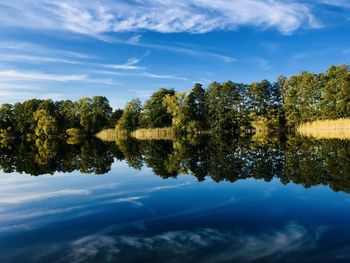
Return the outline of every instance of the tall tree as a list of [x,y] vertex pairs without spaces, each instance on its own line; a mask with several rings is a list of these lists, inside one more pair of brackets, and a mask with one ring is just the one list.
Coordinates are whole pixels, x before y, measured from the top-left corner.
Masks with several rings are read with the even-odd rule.
[[51,115],[50,116],[49,112],[43,109],[39,109],[41,110],[37,110],[34,114],[33,113],[34,119],[37,123],[37,125],[35,129],[35,134],[39,137],[49,137],[53,135],[57,134],[58,130],[57,123],[56,119]]
[[319,79],[319,76],[315,74],[306,72],[302,72],[301,74],[292,76],[284,83],[283,90],[283,97],[284,103],[283,108],[285,112],[286,119],[289,126],[295,126],[303,122],[312,121],[318,118],[320,115],[319,109],[321,97],[321,91]]
[[171,125],[172,116],[168,113],[166,108],[163,104],[163,99],[168,95],[174,95],[175,93],[173,89],[167,89],[161,88],[161,89],[152,94],[150,98],[146,101],[143,109],[142,118],[142,126],[147,128],[151,128],[166,127]]
[[141,103],[139,99],[134,99],[129,102],[126,105],[124,109],[122,117],[119,120],[117,124],[116,128],[120,130],[132,131],[135,130],[140,127],[140,123],[141,113],[142,108]]
[[196,120],[201,128],[201,129],[205,129],[207,127],[207,123],[206,119],[207,115],[206,94],[205,90],[200,83],[196,83],[192,89],[191,90],[187,98],[187,103],[189,107],[189,116],[191,120]]
[[242,122],[242,112],[243,108],[241,102],[241,93],[242,85],[230,81],[221,84],[217,82],[210,83],[207,93],[207,97],[208,119],[210,128],[214,131],[220,133],[224,133],[229,131],[233,132],[237,130],[240,126]]
[[332,66],[323,74],[321,74],[322,88],[322,100],[320,110],[323,118],[333,119],[338,118],[344,118],[350,116],[350,67],[347,65],[342,65],[338,66]]

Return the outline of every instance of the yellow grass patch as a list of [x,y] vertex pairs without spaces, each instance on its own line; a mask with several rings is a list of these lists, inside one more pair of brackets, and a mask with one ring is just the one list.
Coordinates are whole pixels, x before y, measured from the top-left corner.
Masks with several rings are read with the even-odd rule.
[[176,133],[175,129],[170,127],[171,128],[166,128],[146,129],[139,129],[131,133],[131,136],[137,139],[142,140],[172,140],[176,138]]
[[175,129],[170,127],[171,128],[167,128],[145,129],[139,129],[128,134],[126,131],[122,131],[115,129],[109,129],[103,130],[96,134],[96,137],[104,141],[114,141],[122,139],[124,139],[128,136],[130,136],[140,140],[172,140],[176,138],[176,133]]
[[311,122],[305,123],[301,125],[297,128],[298,133],[304,136],[311,137],[318,139],[341,139],[346,140],[350,139],[350,119],[339,119],[335,120],[322,120]]
[[114,129],[105,129],[96,134],[96,137],[100,139],[100,140],[113,142],[117,140],[123,139],[127,137],[127,133],[126,131],[122,131]]

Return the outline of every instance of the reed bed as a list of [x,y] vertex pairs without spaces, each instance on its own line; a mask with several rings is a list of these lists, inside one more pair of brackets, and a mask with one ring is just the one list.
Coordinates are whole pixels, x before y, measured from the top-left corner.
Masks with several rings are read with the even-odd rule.
[[109,129],[103,130],[96,134],[96,137],[104,141],[114,141],[124,139],[128,137],[126,136],[130,136],[139,140],[172,140],[176,138],[176,131],[174,128],[168,127],[170,128],[166,128],[144,129],[139,129],[130,133],[126,132],[127,131],[122,131],[115,129]]
[[122,131],[114,129],[105,129],[96,134],[96,137],[104,141],[110,141],[110,142],[126,138],[128,134],[127,133],[126,131]]
[[350,140],[350,119],[345,119],[329,120],[322,120],[311,122],[305,123],[301,125],[297,128],[298,133],[304,136],[308,137],[312,137],[318,139],[333,139]]
[[172,140],[176,138],[176,131],[174,128],[168,127],[169,128],[165,128],[145,129],[139,129],[131,133],[131,136],[137,139],[142,140]]

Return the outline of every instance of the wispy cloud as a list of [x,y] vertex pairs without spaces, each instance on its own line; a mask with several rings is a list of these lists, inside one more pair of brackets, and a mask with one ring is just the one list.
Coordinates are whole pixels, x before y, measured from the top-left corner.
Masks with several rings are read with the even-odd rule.
[[75,64],[81,64],[81,62],[73,60],[55,57],[40,56],[30,55],[7,54],[6,54],[1,54],[0,57],[0,61],[13,62],[18,62],[43,63],[56,63]]
[[145,69],[145,67],[140,66],[136,65],[140,62],[140,59],[134,58],[129,58],[127,62],[128,63],[120,64],[107,64],[101,65],[108,68],[117,69],[131,70],[140,69]]
[[120,76],[130,76],[141,77],[157,79],[172,79],[185,81],[189,80],[185,77],[181,77],[173,75],[160,74],[142,71],[143,72],[125,72],[115,71],[97,70],[93,70],[92,73],[99,74],[109,75]]
[[102,0],[98,2],[92,1],[62,1],[36,0],[29,2],[15,0],[2,3],[0,10],[0,22],[4,25],[45,29],[64,30],[81,34],[96,36],[110,32],[131,32],[147,30],[165,33],[181,32],[198,33],[204,33],[216,30],[232,30],[238,27],[248,25],[263,28],[275,28],[284,34],[290,34],[304,24],[312,27],[316,26],[315,20],[308,5],[291,1],[271,0],[239,0],[233,1],[219,0],[215,1],[207,0],[190,0],[166,1],[160,0],[130,1],[120,1]]
[[0,71],[0,77],[3,81],[4,79],[13,80],[22,80],[43,81],[56,81],[60,82],[73,81],[79,81],[88,79],[86,74],[71,75],[51,74],[39,72],[15,71],[17,70],[9,70],[7,71]]
[[348,0],[323,0],[320,2],[326,4],[330,5],[337,6],[344,8],[350,8],[350,1]]

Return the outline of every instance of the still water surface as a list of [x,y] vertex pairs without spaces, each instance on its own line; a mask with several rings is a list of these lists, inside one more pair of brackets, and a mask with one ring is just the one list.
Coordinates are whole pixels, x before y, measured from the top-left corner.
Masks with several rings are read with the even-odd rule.
[[316,141],[299,138],[289,138],[286,142],[243,139],[230,139],[220,140],[206,137],[195,141],[144,141],[126,140],[115,143],[104,143],[92,140],[70,145],[60,142],[41,141],[8,145],[1,148],[0,167],[0,262],[235,262],[350,262],[350,141]]

